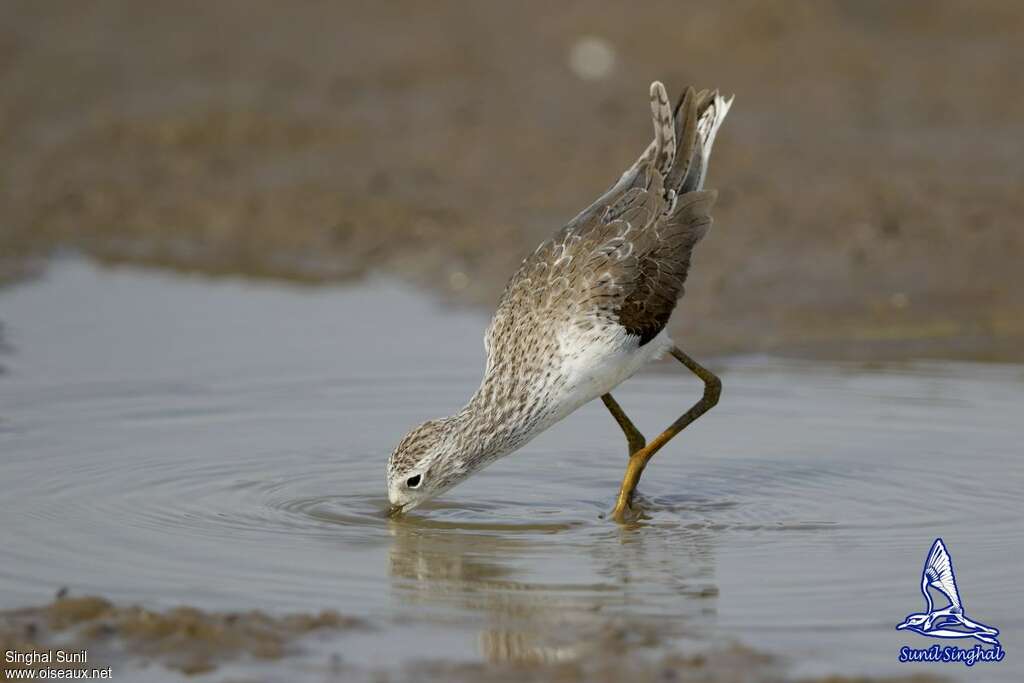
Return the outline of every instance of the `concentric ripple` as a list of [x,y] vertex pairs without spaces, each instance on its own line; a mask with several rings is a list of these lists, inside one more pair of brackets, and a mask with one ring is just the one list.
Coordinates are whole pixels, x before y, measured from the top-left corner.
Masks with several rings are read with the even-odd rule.
[[[737,638],[784,652],[810,644],[835,668],[848,672],[894,671],[894,624],[919,606],[918,573],[930,541],[942,535],[954,556],[971,611],[1004,629],[1008,651],[1020,643],[1016,605],[1024,604],[1017,569],[1024,550],[1019,498],[1024,486],[1019,420],[1024,404],[1024,373],[1017,367],[921,363],[875,370],[750,358],[722,364],[726,398],[651,461],[642,485],[643,522],[622,528],[605,520],[625,464],[625,441],[599,404],[589,405],[515,455],[480,473],[444,497],[395,520],[387,517],[383,466],[394,443],[412,424],[457,408],[475,386],[483,321],[439,309],[413,294],[383,285],[353,290],[285,290],[96,270],[74,262],[55,268],[49,279],[1,294],[13,352],[0,379],[0,476],[4,506],[0,528],[0,602],[4,607],[39,603],[60,586],[158,606],[185,603],[225,609],[315,610],[330,607],[366,618],[380,629],[345,656],[394,663],[395,649],[379,650],[380,631],[402,642],[400,660],[473,650],[480,633],[527,633],[532,644],[575,637],[622,618],[650,624],[666,638]],[[615,395],[647,434],[672,421],[701,391],[694,380],[673,368],[629,381]],[[422,335],[415,346],[382,333],[398,319]]]

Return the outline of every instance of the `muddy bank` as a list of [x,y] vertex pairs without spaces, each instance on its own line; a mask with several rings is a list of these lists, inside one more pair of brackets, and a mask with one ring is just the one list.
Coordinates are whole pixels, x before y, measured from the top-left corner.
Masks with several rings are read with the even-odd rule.
[[[208,612],[192,607],[181,607],[161,613],[138,606],[118,606],[97,596],[71,597],[62,592],[48,605],[0,612],[0,651],[47,652],[57,647],[68,652],[87,651],[87,660],[69,664],[67,668],[115,667],[130,660],[146,664],[155,663],[189,675],[211,671],[222,664],[247,657],[271,661],[302,652],[296,641],[314,632],[339,632],[367,626],[363,621],[330,611],[274,617],[259,611],[223,613]],[[7,662],[5,656],[4,671],[19,668],[48,668],[54,664],[25,661]]]
[[[295,670],[295,659],[305,654],[298,641],[315,633],[321,642],[343,638],[346,630],[369,628],[365,622],[330,611],[274,617],[258,611],[226,613],[206,612],[192,606],[160,612],[137,606],[122,607],[96,596],[70,597],[62,590],[51,604],[37,607],[0,611],[0,651],[28,653],[60,652],[83,660],[64,663],[2,660],[5,674],[20,668],[112,669],[114,681],[126,667],[160,666],[189,676],[217,671],[233,676],[230,680],[259,681],[286,674],[290,680],[334,680],[417,681],[675,681],[777,683],[796,680],[784,674],[784,663],[769,655],[735,644],[696,654],[671,653],[652,659],[642,651],[659,645],[660,637],[649,627],[608,624],[580,651],[537,650],[530,657],[522,642],[486,639],[480,644],[491,661],[476,663],[428,660],[393,671],[368,671],[346,666],[338,653],[303,659],[301,669]],[[919,675],[905,678],[824,678],[820,683],[884,683],[888,682],[933,683],[944,679]],[[231,665],[241,660],[256,661],[258,674],[242,673]]]
[[683,84],[713,85],[738,95],[719,141],[709,183],[721,189],[715,229],[701,247],[675,332],[696,352],[772,351],[826,356],[1024,358],[1022,187],[1024,76],[1018,67],[1024,7],[1001,2],[816,3],[646,4],[642,12],[625,4],[568,4],[340,3],[283,8],[272,2],[197,4],[105,2],[89,3],[5,2],[0,10],[0,259],[8,279],[29,272],[38,257],[67,246],[109,261],[308,281],[341,280],[381,268],[467,303],[492,306],[519,259],[614,180],[648,139],[646,83],[660,77],[676,93]]

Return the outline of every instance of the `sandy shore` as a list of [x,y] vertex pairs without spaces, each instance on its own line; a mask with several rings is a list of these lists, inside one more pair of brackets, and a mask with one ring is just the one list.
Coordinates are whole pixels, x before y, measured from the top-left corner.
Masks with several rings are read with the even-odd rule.
[[[1023,215],[1024,95],[1018,41],[1024,26],[1024,6],[1000,2],[816,3],[645,4],[642,13],[627,5],[414,3],[281,5],[263,1],[182,4],[168,2],[4,3],[0,10],[0,269],[9,279],[25,275],[41,257],[67,247],[113,262],[145,263],[184,270],[319,282],[345,280],[378,269],[433,288],[456,301],[491,307],[520,259],[613,181],[649,138],[645,88],[656,77],[676,91],[688,83],[734,92],[738,98],[717,146],[709,184],[722,190],[713,232],[700,248],[675,332],[694,353],[762,351],[859,358],[930,356],[1024,359]],[[591,73],[570,59],[575,47],[597,44],[607,72]]]

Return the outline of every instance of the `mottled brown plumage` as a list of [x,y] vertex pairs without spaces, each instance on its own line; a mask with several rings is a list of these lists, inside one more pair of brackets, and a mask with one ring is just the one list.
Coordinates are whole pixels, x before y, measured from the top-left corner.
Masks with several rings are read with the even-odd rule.
[[[656,154],[658,141],[626,172],[615,186],[525,259],[507,287],[494,322],[504,313],[512,317],[528,307],[532,316],[542,312],[574,316],[578,325],[590,325],[594,316],[618,322],[645,345],[663,329],[683,292],[693,249],[711,225],[710,211],[717,194],[713,191],[686,191],[686,186],[701,183],[705,164],[702,145],[697,144],[697,122],[714,102],[714,93],[687,90],[676,109],[675,121],[658,119],[658,111],[668,111],[668,102],[653,100],[656,131],[675,125],[675,140],[681,141],[676,155],[675,145]],[[493,346],[495,335],[488,335]]]
[[663,85],[655,82],[650,91],[655,140],[608,191],[526,258],[509,282],[485,336],[487,366],[479,389],[458,414],[418,426],[398,445],[389,462],[388,483],[391,502],[406,509],[446,489],[487,464],[512,451],[589,400],[604,394],[672,345],[663,331],[683,291],[694,246],[708,232],[715,192],[701,190],[715,133],[731,104],[715,92],[687,90],[673,112]]

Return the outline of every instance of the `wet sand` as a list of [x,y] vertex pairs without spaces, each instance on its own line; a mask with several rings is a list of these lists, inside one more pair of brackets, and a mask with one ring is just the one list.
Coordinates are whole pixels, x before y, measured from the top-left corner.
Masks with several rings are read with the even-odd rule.
[[[519,260],[603,190],[643,148],[648,138],[646,83],[662,78],[674,92],[689,83],[737,93],[736,104],[716,147],[710,183],[722,190],[714,230],[701,248],[674,333],[696,354],[762,351],[841,358],[950,357],[1024,359],[1024,237],[1019,216],[1024,215],[1024,74],[1019,67],[1024,5],[1002,2],[930,2],[646,3],[641,12],[627,4],[309,3],[284,9],[277,2],[11,2],[0,5],[0,269],[9,280],[34,271],[41,256],[68,247],[108,261],[313,282],[352,279],[380,269],[463,302],[490,308]],[[589,36],[612,57],[604,76],[572,65],[570,55]]]
[[[605,520],[625,464],[624,439],[601,405],[593,404],[443,497],[398,520],[385,516],[384,465],[395,442],[411,424],[459,408],[480,380],[484,315],[443,307],[421,293],[380,279],[357,286],[311,288],[177,275],[61,259],[36,280],[0,292],[10,348],[0,382],[0,467],[5,496],[0,535],[0,625],[26,609],[40,621],[74,603],[49,604],[60,585],[104,615],[143,612],[160,627],[156,641],[141,640],[112,663],[149,668],[129,681],[181,680],[167,665],[217,666],[209,680],[618,680],[663,680],[668,670],[683,680],[813,680],[839,673],[872,679],[918,673],[960,680],[1019,681],[1021,673],[1018,562],[1024,551],[1018,504],[1022,481],[1018,419],[1024,400],[1024,369],[1021,365],[937,362],[886,364],[816,363],[756,357],[713,358],[727,399],[654,459],[640,488],[643,520],[624,528]],[[958,582],[974,619],[1000,627],[1008,660],[985,667],[898,664],[899,647],[930,643],[893,627],[921,606],[920,565],[933,538],[942,535],[956,561]],[[644,431],[669,423],[701,392],[698,380],[669,370],[634,376],[616,395]],[[204,633],[256,609],[282,658],[260,659],[261,640],[227,630],[223,636],[238,644],[215,657],[167,661],[165,645],[179,640],[181,616],[200,638],[183,640],[182,653],[210,653]],[[300,638],[286,617],[313,625],[325,609],[333,622]],[[415,345],[404,332],[387,333],[399,321],[415,334]]]

